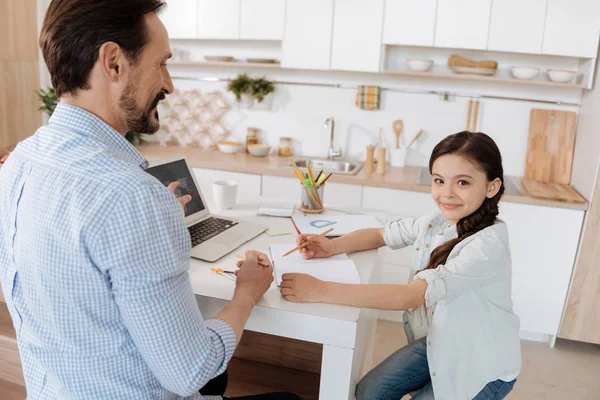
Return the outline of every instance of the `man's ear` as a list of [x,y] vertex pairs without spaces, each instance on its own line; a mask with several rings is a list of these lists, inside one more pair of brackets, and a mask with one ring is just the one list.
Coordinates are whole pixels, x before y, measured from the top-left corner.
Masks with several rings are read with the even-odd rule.
[[101,66],[101,70],[104,76],[111,82],[116,82],[123,73],[123,65],[124,55],[120,46],[113,42],[106,42],[100,47],[99,54],[99,61]]
[[488,183],[488,186],[486,196],[488,198],[492,198],[497,194],[501,187],[502,183],[503,182],[499,179],[501,178],[497,178],[492,181]]

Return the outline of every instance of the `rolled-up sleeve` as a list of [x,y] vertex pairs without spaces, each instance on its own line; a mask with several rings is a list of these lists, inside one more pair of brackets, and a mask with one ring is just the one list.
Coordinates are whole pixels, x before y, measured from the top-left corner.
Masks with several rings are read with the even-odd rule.
[[228,362],[232,357],[236,341],[235,334],[230,326],[222,320],[204,320],[197,305],[188,274],[190,246],[189,235],[183,221],[183,210],[173,195],[163,187],[151,182],[131,189],[117,201],[92,252],[95,265],[107,276],[124,325],[144,361],[162,385],[168,390],[181,396],[188,396],[195,393],[211,379],[225,371]]
[[430,217],[429,215],[417,218],[404,218],[387,223],[384,228],[383,234],[384,240],[387,246],[395,250],[412,245],[417,239],[420,233],[422,226]]
[[447,299],[474,288],[487,285],[507,275],[507,267],[509,255],[508,249],[500,239],[492,236],[478,235],[462,248],[457,256],[434,269],[423,270],[415,275],[413,279],[424,279],[428,284],[425,295],[425,305],[428,307],[441,301]]

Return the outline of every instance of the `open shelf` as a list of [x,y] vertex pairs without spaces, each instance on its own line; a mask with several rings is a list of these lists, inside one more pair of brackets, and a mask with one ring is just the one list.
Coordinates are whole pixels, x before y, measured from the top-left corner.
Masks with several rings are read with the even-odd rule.
[[280,63],[251,63],[238,61],[224,62],[218,62],[210,61],[212,62],[200,61],[186,61],[175,60],[167,62],[169,66],[184,66],[195,67],[193,66],[202,67],[218,66],[241,68],[281,68]]

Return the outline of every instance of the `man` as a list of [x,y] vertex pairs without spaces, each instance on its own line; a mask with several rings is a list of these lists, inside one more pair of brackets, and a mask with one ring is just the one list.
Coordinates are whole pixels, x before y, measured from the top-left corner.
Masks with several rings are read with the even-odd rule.
[[[165,62],[171,57],[167,32],[156,14],[165,6],[162,0],[53,0],[49,6],[41,32],[40,45],[56,91],[61,100],[47,126],[40,128],[35,135],[19,144],[0,171],[0,279],[17,337],[29,399],[172,399],[176,398],[215,399],[223,395],[226,368],[252,309],[272,283],[272,267],[259,267],[257,260],[265,255],[249,252],[239,272],[233,299],[219,314],[205,321],[199,312],[188,276],[190,243],[182,208],[189,199],[176,197],[144,170],[149,163],[123,138],[128,131],[154,133],[160,128],[156,104],[174,89]],[[269,394],[252,399],[298,399],[291,394]]]

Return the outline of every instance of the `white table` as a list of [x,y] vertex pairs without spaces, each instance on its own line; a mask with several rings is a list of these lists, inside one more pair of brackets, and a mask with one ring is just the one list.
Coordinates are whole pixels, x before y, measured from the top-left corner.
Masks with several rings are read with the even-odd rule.
[[[376,311],[336,305],[324,304],[292,303],[283,299],[274,281],[271,287],[253,311],[246,326],[247,330],[322,344],[323,348],[319,398],[328,400],[353,399],[356,382],[370,367],[375,336]],[[277,243],[294,243],[297,235],[290,218],[261,217],[256,215],[258,204],[238,204],[232,210],[216,211],[212,201],[212,195],[203,190],[210,210],[215,210],[215,214],[256,222],[277,230],[287,230],[291,235],[271,237],[264,233],[215,263],[207,263],[193,258],[190,265],[190,276],[194,292],[202,314],[207,318],[217,314],[233,297],[235,282],[211,272],[209,267],[221,267],[231,269],[237,261],[236,254],[243,254],[247,250],[257,250],[268,254],[269,245]],[[368,251],[349,255],[357,267],[362,283],[377,282],[379,267],[377,251]],[[375,215],[380,221],[382,215]]]

